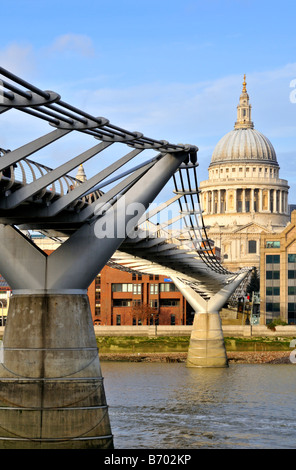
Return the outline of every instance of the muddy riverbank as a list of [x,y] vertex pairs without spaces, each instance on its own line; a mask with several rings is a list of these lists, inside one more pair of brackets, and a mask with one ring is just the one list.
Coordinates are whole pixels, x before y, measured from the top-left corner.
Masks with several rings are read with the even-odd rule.
[[[165,362],[169,363],[182,362],[186,363],[187,353],[133,353],[129,354],[121,353],[100,353],[100,357],[101,361],[131,362]],[[229,363],[260,364],[287,364],[291,363],[289,358],[290,356],[290,351],[263,351],[259,352],[241,351],[239,352],[227,352]]]

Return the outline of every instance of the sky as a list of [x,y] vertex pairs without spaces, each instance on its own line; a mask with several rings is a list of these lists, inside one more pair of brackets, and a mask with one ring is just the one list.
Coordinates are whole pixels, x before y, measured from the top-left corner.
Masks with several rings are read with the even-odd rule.
[[[269,138],[275,148],[280,168],[280,177],[288,180],[290,187],[289,203],[296,203],[296,166],[294,162],[296,155],[296,2],[287,0],[182,0],[70,0],[11,0],[7,2],[1,0],[1,30],[0,65],[44,90],[53,90],[60,94],[63,100],[96,116],[106,117],[111,123],[130,130],[142,132],[145,136],[177,143],[189,143],[198,147],[199,181],[207,179],[212,152],[220,138],[233,129],[244,73],[247,78],[247,85],[255,128]],[[11,114],[12,118],[2,116],[0,122],[0,147],[13,149],[26,142],[33,133],[31,122]],[[46,164],[58,157],[47,149],[42,157]],[[16,123],[20,129],[16,132]]]

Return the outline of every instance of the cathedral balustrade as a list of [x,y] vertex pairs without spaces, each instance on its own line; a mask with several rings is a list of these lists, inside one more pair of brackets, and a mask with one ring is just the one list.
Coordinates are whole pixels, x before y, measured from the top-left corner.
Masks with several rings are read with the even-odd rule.
[[268,188],[267,185],[262,188],[234,188],[203,190],[202,193],[202,205],[204,214],[245,213],[254,212],[288,214],[288,191],[283,189]]

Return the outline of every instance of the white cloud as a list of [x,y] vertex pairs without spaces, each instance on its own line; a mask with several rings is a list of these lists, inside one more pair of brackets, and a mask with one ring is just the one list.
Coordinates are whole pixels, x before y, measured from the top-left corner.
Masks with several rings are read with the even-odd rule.
[[53,43],[49,48],[50,52],[57,52],[61,53],[62,52],[73,53],[80,55],[84,57],[93,57],[95,53],[94,50],[94,46],[92,41],[90,37],[82,34],[77,34],[69,33],[60,36],[55,39]]
[[26,44],[11,43],[6,47],[0,51],[0,60],[1,66],[7,69],[11,72],[15,74],[20,76],[24,76],[33,75],[36,70],[36,59],[34,51],[32,45]]
[[[120,75],[116,87],[104,87],[94,89],[95,82],[102,82],[93,76],[86,76],[61,90],[58,86],[43,81],[43,89],[53,89],[62,95],[62,99],[96,116],[104,116],[113,124],[134,131],[142,132],[148,137],[167,140],[174,143],[187,143],[199,146],[200,179],[207,178],[207,170],[214,147],[223,135],[233,129],[236,118],[236,109],[241,91],[244,71],[240,74],[230,75],[213,80],[181,83],[166,83],[162,82],[142,83],[128,87],[120,86]],[[288,180],[292,187],[294,175],[287,172],[286,157],[296,153],[296,103],[291,103],[289,98],[291,93],[290,82],[296,78],[296,62],[273,70],[247,73],[247,87],[252,107],[252,115],[255,127],[270,139],[276,150],[281,169],[281,177]],[[31,56],[34,65],[34,53],[30,46],[11,45],[0,52],[1,63],[5,66],[2,60],[6,58],[6,67],[27,79],[27,75],[23,73]],[[87,36],[67,34],[56,39],[51,47],[55,52],[71,50],[84,55],[92,53],[93,49],[91,40]],[[7,139],[7,145],[15,146],[9,142],[16,140],[14,135],[9,136],[3,133],[2,138]],[[62,79],[66,80],[64,73]],[[18,66],[20,71],[15,70]],[[30,80],[35,84],[35,80]]]

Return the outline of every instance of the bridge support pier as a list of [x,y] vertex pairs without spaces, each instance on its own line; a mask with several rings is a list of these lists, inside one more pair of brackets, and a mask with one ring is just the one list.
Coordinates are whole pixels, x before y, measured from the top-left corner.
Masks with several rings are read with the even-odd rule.
[[172,278],[174,283],[195,311],[195,314],[188,352],[187,361],[187,367],[228,367],[228,361],[225,346],[221,320],[219,311],[247,274],[247,272],[243,272],[232,282],[226,285],[209,300],[207,301],[203,298],[189,286],[184,283],[178,278]]
[[93,448],[108,449],[113,448],[113,443],[97,347],[87,294],[33,294],[31,295],[13,295],[10,303],[8,319],[5,330],[0,368],[0,449],[82,449]]
[[[123,210],[119,200],[102,214],[94,215],[71,235],[58,249],[48,256],[14,226],[0,224],[0,271],[13,290],[4,337],[3,357],[0,362],[0,448],[65,448],[70,449],[93,448],[113,448],[112,438],[93,324],[87,296],[87,288],[116,250],[134,228],[144,212],[186,157],[188,153],[178,151],[175,155],[167,153],[131,185],[124,195],[127,210]],[[96,224],[100,216],[101,226],[113,227],[113,236],[103,236]],[[136,209],[137,216],[130,208]]]

